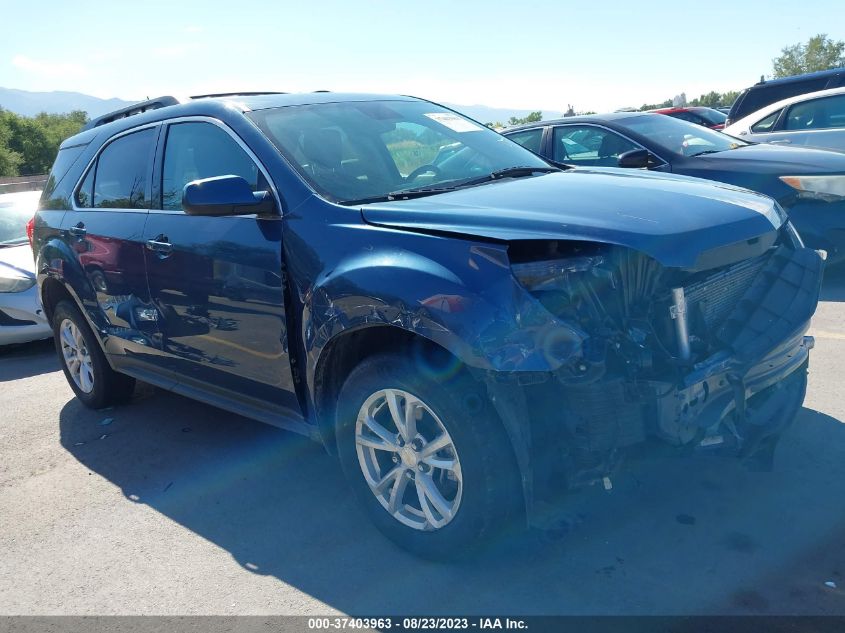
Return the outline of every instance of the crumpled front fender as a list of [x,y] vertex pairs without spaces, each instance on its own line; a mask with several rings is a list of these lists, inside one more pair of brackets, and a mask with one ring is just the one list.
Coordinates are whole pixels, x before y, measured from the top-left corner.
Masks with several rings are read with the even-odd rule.
[[439,253],[438,260],[413,252],[394,248],[374,249],[345,259],[318,280],[303,298],[303,339],[308,360],[308,374],[310,386],[322,351],[331,340],[348,330],[382,325],[397,327],[430,340],[446,349],[468,366],[480,369],[510,372],[552,371],[580,355],[586,334],[554,317],[532,296],[520,286],[511,273],[505,246],[449,242],[449,254]]

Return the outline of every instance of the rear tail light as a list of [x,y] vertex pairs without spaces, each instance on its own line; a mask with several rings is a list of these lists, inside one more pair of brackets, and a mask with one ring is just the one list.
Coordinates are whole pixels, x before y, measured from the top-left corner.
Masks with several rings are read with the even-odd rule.
[[34,225],[35,219],[33,216],[26,224],[26,232],[31,248],[33,244]]

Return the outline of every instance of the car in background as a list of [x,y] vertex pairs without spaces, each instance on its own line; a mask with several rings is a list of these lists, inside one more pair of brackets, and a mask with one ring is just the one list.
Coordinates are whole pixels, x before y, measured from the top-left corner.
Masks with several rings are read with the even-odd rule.
[[677,107],[656,109],[648,111],[656,113],[662,114],[686,121],[712,129],[720,130],[724,127],[727,116],[723,113],[715,109],[707,107],[694,106],[692,107]]
[[44,316],[37,289],[33,255],[28,237],[27,223],[31,221],[37,209],[40,191],[0,194],[0,346],[39,340],[52,336],[52,330]]
[[772,103],[794,96],[839,87],[845,86],[845,68],[838,68],[771,80],[765,80],[761,78],[760,82],[742,91],[731,107],[726,124],[728,126]]
[[726,115],[728,115],[730,111],[731,107],[729,106],[722,106],[724,107],[719,107],[713,108],[716,110]]
[[[752,143],[684,121],[651,113],[640,112],[581,116],[529,124],[502,131],[505,136],[551,160],[569,165],[594,168],[615,167],[640,168],[713,180],[750,189],[772,197],[788,212],[795,226],[808,245],[827,251],[831,262],[845,259],[845,153],[824,150]],[[585,149],[573,151],[573,142]]]
[[774,103],[736,122],[725,129],[725,133],[753,141],[816,147],[845,151],[845,86],[792,97]]

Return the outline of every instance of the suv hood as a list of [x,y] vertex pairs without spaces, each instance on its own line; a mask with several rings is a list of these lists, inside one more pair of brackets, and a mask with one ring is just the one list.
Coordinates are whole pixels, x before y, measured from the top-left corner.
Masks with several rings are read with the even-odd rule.
[[[373,225],[424,232],[460,234],[501,241],[563,239],[591,241],[625,246],[649,255],[665,266],[695,269],[705,261],[719,265],[730,261],[713,262],[728,257],[733,261],[759,253],[760,244],[771,245],[784,216],[773,199],[728,185],[686,177],[638,172],[573,169],[568,171],[518,179],[509,179],[418,199],[368,204],[362,207],[363,219]],[[721,256],[714,252],[724,246],[733,246]]]

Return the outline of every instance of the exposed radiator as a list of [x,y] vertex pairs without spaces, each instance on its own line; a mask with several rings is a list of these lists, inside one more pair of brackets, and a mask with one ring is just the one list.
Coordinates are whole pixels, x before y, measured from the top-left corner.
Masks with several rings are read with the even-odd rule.
[[718,272],[684,287],[686,301],[689,309],[698,311],[703,318],[708,330],[715,331],[724,321],[750,287],[754,279],[770,258],[771,253],[767,252],[760,256],[737,263],[723,268]]

